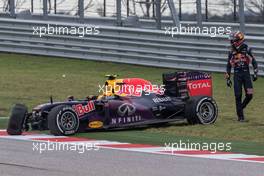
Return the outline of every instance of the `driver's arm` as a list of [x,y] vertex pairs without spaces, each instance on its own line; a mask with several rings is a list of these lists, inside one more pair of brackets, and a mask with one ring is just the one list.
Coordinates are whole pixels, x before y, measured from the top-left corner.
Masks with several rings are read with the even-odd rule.
[[257,74],[258,70],[258,64],[254,56],[253,57],[252,48],[249,48],[248,51],[248,55],[250,56],[252,65],[254,70],[254,74]]
[[233,57],[231,52],[229,52],[228,59],[227,60],[226,71],[225,78],[228,79],[230,78],[231,71],[232,67],[231,62],[230,62],[232,58]]

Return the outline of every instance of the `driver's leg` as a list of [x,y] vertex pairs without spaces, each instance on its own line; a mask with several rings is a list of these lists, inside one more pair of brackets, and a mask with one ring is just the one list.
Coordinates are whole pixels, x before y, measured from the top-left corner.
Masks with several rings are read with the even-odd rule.
[[242,99],[242,82],[241,75],[239,73],[235,73],[234,78],[234,89],[236,104],[236,110],[239,122],[240,120],[244,120],[244,117],[241,99]]
[[245,95],[245,99],[243,100],[242,107],[244,109],[252,99],[253,97],[253,87],[251,79],[249,72],[248,74],[244,76],[244,83],[243,81],[244,85]]

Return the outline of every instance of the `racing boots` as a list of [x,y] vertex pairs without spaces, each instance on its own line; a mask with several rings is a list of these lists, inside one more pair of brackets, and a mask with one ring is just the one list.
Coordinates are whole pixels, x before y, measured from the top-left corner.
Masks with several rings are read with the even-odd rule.
[[249,122],[247,119],[246,121],[243,115],[242,117],[238,117],[238,122]]

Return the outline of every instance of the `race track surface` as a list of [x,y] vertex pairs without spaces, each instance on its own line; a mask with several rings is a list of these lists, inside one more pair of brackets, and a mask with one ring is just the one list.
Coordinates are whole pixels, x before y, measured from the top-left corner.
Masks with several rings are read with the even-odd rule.
[[259,163],[244,162],[238,161],[220,160],[201,158],[196,158],[181,156],[160,155],[156,154],[108,149],[103,149],[87,151],[81,154],[75,151],[49,151],[41,153],[32,150],[32,141],[24,141],[5,139],[0,139],[0,176],[27,176],[31,175],[44,176],[82,176],[86,175],[93,176],[103,176],[107,175],[122,176],[126,175],[137,176],[146,176],[150,175],[157,176],[171,175],[188,176],[238,176],[262,176],[264,172],[264,163]]

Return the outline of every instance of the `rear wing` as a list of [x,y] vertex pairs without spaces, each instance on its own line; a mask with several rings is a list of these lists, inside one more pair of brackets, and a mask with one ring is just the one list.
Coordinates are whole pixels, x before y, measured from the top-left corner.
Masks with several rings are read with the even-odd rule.
[[187,72],[187,86],[189,94],[189,96],[208,96],[212,97],[213,95],[212,82],[212,78],[211,74],[204,72]]
[[192,71],[188,72],[184,72],[164,73],[163,76],[163,83],[165,86],[165,94],[169,96],[185,97],[202,96],[208,96],[212,97],[213,93],[212,88],[212,79],[211,74],[204,72],[195,71]]

